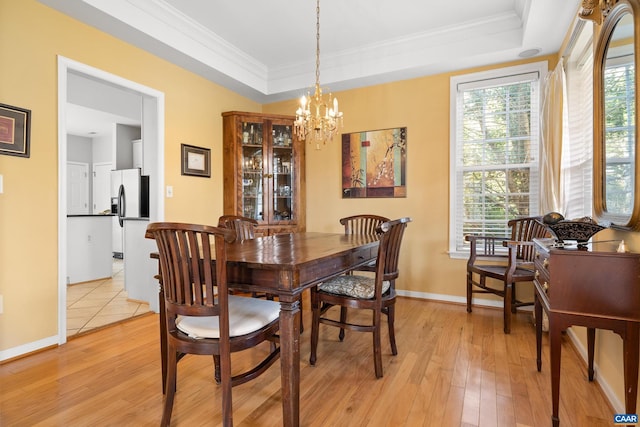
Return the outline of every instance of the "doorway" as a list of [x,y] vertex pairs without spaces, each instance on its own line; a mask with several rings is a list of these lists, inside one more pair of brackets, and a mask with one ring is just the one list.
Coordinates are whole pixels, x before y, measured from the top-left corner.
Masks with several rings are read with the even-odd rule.
[[[67,243],[67,177],[68,173],[67,166],[68,153],[66,124],[70,74],[80,74],[115,88],[140,94],[142,101],[142,139],[145,145],[145,154],[144,163],[145,173],[151,177],[149,188],[149,222],[160,221],[164,218],[164,201],[163,197],[164,175],[164,93],[75,61],[59,56],[58,61],[58,205],[58,340],[60,345],[66,342],[67,317],[66,313],[67,297],[67,272],[68,266]],[[144,289],[149,288],[149,307],[154,311],[158,310],[157,298],[151,298],[154,289],[153,280],[154,263],[148,256],[148,247],[140,250],[146,251],[147,257],[138,256],[139,270],[143,271],[142,280],[149,283],[139,283]]]

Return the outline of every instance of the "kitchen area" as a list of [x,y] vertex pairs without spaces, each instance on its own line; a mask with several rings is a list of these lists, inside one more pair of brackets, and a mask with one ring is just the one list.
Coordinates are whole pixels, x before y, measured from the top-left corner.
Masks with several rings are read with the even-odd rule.
[[[144,161],[144,151],[140,125],[113,123],[110,132],[97,132],[93,135],[67,135],[68,148],[67,165],[67,335],[70,336],[149,311],[149,303],[153,290],[148,287],[146,277],[140,277],[135,266],[141,256],[140,249],[144,247],[144,231],[149,220],[149,175],[143,175]],[[80,108],[72,107],[75,112],[79,113]]]
[[160,191],[162,179],[158,167],[161,155],[160,94],[149,89],[91,69],[79,71],[68,69],[63,111],[64,153],[59,165],[65,179],[59,183],[65,188],[65,197],[61,202],[66,213],[60,247],[64,266],[59,285],[65,298],[60,301],[61,310],[66,309],[66,323],[67,337],[113,320],[113,314],[130,316],[159,309],[157,282],[154,278],[158,265],[149,258],[149,253],[155,250],[155,242],[144,237],[148,221],[160,219],[161,205]]

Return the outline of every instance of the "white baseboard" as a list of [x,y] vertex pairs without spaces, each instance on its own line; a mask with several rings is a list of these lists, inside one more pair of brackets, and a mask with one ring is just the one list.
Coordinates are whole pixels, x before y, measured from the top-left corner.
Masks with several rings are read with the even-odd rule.
[[0,351],[0,362],[24,355],[52,346],[57,346],[59,342],[58,336],[52,336],[36,341],[32,342],[16,347],[5,350]]
[[[431,300],[455,303],[464,304],[466,305],[466,297],[458,297],[449,295],[419,292],[402,290],[396,290],[397,295],[421,299],[427,299]],[[493,300],[473,298],[472,302],[474,306],[481,306],[497,308],[502,308],[502,302],[497,300]]]

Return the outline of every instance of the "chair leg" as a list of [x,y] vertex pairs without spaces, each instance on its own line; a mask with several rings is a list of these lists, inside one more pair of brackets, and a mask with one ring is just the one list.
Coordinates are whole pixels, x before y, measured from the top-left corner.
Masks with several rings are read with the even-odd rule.
[[177,361],[177,355],[175,350],[169,348],[168,353],[167,367],[165,391],[166,391],[163,411],[161,423],[161,426],[169,426],[171,417],[176,389]]
[[216,384],[220,385],[221,381],[220,364],[220,359],[219,355],[213,355],[214,365],[214,377]]
[[511,308],[511,313],[515,314],[517,310],[517,308],[516,301],[517,303],[516,288],[517,288],[516,283],[513,283],[512,286]]
[[472,312],[472,273],[468,271],[467,276],[467,280],[466,284],[467,292],[467,312],[470,313]]
[[374,365],[376,378],[382,378],[383,376],[382,360],[381,353],[381,339],[380,322],[381,314],[379,310],[374,310],[373,318],[374,322],[373,339]]
[[226,355],[224,349],[221,349],[222,357],[220,357],[221,384],[222,406],[222,422],[224,427],[233,426],[232,407],[232,385],[231,362],[230,354],[228,348]]
[[310,361],[310,365],[315,365],[316,361],[316,354],[318,342],[319,334],[320,307],[319,299],[317,294],[317,290],[315,287],[311,289],[311,295],[312,323],[311,338]]
[[[347,320],[347,307],[341,306],[340,309],[340,323],[345,324]],[[339,336],[339,340],[342,342],[344,339],[345,334],[345,330],[344,328],[340,328]]]
[[395,337],[395,330],[394,326],[395,316],[395,305],[390,305],[387,309],[388,330],[390,342],[393,356],[398,354]]
[[512,297],[513,289],[513,285],[510,283],[506,284],[505,283],[504,302],[504,310],[503,308],[504,316],[504,334],[510,334],[511,324]]
[[300,324],[299,322],[300,333],[301,335],[304,331],[303,314],[303,294],[300,294],[300,301],[299,299],[300,305]]

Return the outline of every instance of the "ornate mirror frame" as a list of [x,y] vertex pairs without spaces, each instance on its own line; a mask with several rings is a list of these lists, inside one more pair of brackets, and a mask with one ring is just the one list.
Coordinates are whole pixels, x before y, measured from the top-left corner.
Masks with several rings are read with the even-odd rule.
[[[638,81],[638,59],[640,52],[640,0],[584,0],[579,16],[584,19],[592,20],[601,25],[597,27],[597,40],[594,53],[594,103],[593,108],[594,112],[593,189],[593,201],[594,213],[599,222],[608,223],[617,228],[630,229],[640,229],[640,178],[637,173],[640,169],[640,149],[638,134],[638,108],[639,104]],[[633,182],[631,186],[633,194],[629,213],[623,212],[614,212],[607,209],[606,196],[606,156],[604,80],[605,67],[610,41],[618,23],[627,13],[633,17],[633,46],[635,74],[635,97],[634,101],[635,115],[635,140],[633,162]]]

